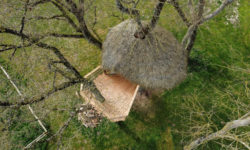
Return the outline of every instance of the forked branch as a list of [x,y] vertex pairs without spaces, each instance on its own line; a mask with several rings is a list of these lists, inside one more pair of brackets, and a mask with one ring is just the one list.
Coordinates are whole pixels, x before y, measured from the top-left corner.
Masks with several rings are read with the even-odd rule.
[[170,3],[175,9],[178,13],[182,20],[186,25],[188,28],[191,24],[188,19],[187,19],[185,14],[181,8],[178,1],[176,0],[171,0],[167,2]]
[[234,0],[224,0],[224,1],[215,11],[208,15],[204,17],[203,15],[204,13],[205,0],[199,0],[199,3],[198,10],[197,14],[192,14],[196,16],[197,16],[193,23],[190,25],[185,35],[182,40],[182,45],[189,54],[193,46],[196,39],[197,31],[198,27],[203,23],[211,19],[221,12],[227,5],[231,4]]
[[152,18],[150,22],[150,23],[145,26],[143,26],[133,35],[137,38],[144,39],[147,34],[155,27],[158,22],[161,12],[166,1],[167,0],[159,0],[154,10],[154,13]]
[[58,86],[47,92],[40,95],[40,96],[33,98],[27,99],[24,101],[20,103],[14,103],[4,102],[0,102],[0,106],[7,106],[26,105],[31,104],[35,102],[39,102],[44,100],[49,96],[54,93],[76,84],[79,83],[83,83],[85,88],[90,90],[95,96],[98,100],[103,101],[104,101],[104,99],[102,95],[101,95],[99,91],[96,87],[93,82],[91,82],[84,78],[83,77],[74,66],[70,64],[70,63],[64,56],[60,51],[59,49],[55,47],[42,42],[39,42],[38,40],[31,37],[26,34],[18,32],[18,31],[11,29],[3,27],[0,27],[1,28],[0,33],[6,33],[11,34],[16,36],[21,37],[29,41],[30,43],[35,45],[41,48],[46,49],[51,51],[57,56],[60,61],[70,72],[74,74],[75,78]]
[[223,10],[225,10],[223,9],[234,1],[235,0],[224,0],[224,2],[213,12],[203,18],[200,22],[200,24],[201,24],[211,19],[217,15]]
[[[86,40],[95,45],[100,49],[102,48],[102,42],[97,39],[89,30],[84,18],[85,13],[83,0],[82,2],[81,0],[79,6],[73,1],[71,0],[66,0],[67,4],[67,5],[62,3],[60,0],[51,1],[52,4],[58,8],[58,9],[67,20],[70,25],[74,28],[76,32],[80,32]],[[70,13],[77,19],[78,23],[74,23],[76,22],[67,14]]]
[[[212,140],[220,138],[230,138],[237,141],[239,139],[236,139],[232,137],[227,135],[230,130],[241,127],[249,126],[250,124],[250,112],[247,113],[247,114],[240,118],[240,119],[229,122],[220,130],[207,136],[203,137],[201,137],[192,142],[188,145],[184,147],[184,150],[191,150],[196,148],[200,145]],[[243,142],[240,142],[242,145],[249,149],[250,149],[250,147],[247,143]]]
[[140,14],[139,10],[138,10],[134,8],[128,8],[124,6],[121,2],[121,0],[116,0],[116,5],[119,10],[124,13],[135,16],[137,23],[141,28],[142,26],[141,19],[140,18]]

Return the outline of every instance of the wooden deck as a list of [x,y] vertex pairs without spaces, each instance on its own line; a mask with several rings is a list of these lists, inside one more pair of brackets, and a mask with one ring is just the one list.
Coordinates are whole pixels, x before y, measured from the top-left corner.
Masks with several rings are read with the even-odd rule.
[[[111,121],[115,122],[120,121],[124,121],[128,115],[129,113],[135,98],[136,94],[138,90],[139,86],[133,83],[118,75],[107,75],[103,73],[99,75],[93,80],[93,81],[98,89],[101,93],[105,99],[106,100],[102,103],[96,100],[89,90],[82,90],[80,91],[80,95],[91,104],[92,104],[95,109],[104,116],[108,118]],[[88,74],[88,76],[98,70],[97,68],[95,71],[90,74]]]

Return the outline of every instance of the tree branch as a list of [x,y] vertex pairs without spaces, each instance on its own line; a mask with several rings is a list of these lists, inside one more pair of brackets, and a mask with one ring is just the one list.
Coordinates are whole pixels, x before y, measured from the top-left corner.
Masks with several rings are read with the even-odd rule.
[[191,25],[188,29],[186,33],[183,38],[181,43],[184,48],[186,48],[186,46],[188,42],[188,41],[190,38],[191,36],[192,38],[193,33],[196,32],[198,26],[196,25]]
[[200,24],[201,24],[211,19],[221,12],[224,8],[233,2],[235,0],[225,0],[214,12],[204,17],[200,22]]
[[245,142],[241,140],[237,137],[235,137],[228,135],[224,135],[219,138],[225,138],[230,139],[236,141],[240,143],[244,146],[249,150],[250,150],[250,146]]
[[[201,19],[203,15],[204,12],[205,0],[199,0],[199,4],[198,9],[197,20],[196,18],[197,21]],[[196,21],[195,20],[195,22],[196,22]]]
[[50,0],[41,0],[28,4],[32,7],[36,7],[38,5],[46,3],[52,1]]
[[[84,85],[85,89],[88,89],[95,95],[96,99],[100,101],[100,102],[104,102],[105,100],[101,93],[100,92],[96,87],[94,83],[91,81],[89,81],[81,76],[77,69],[72,66],[56,47],[51,46],[44,43],[40,43],[42,42],[36,44],[37,46],[42,48],[52,50],[56,56],[57,56],[67,69],[71,70],[71,72],[78,78],[75,80],[80,80]],[[75,83],[79,83],[80,82],[75,82],[74,80],[71,82]]]
[[77,12],[78,8],[76,4],[76,3],[71,0],[65,0],[67,3],[71,8],[71,12],[73,13]]
[[193,47],[196,39],[198,27],[199,25],[199,19],[200,21],[202,17],[204,12],[205,0],[199,0],[198,12],[195,20],[193,24],[188,28],[187,32],[183,38],[182,43],[182,45],[188,53],[188,55],[190,54],[191,50]]
[[24,100],[20,102],[16,102],[12,103],[8,102],[1,102],[0,100],[0,106],[5,107],[16,107],[23,106],[40,102],[46,100],[48,97],[57,92],[65,89],[79,83],[83,83],[85,85],[85,89],[89,89],[95,96],[98,100],[103,101],[104,101],[104,99],[97,89],[96,89],[95,85],[91,82],[90,82],[83,78],[82,79],[76,78],[68,82],[65,82],[42,94],[35,97],[29,98],[24,98]]
[[[237,120],[236,120],[229,122],[220,130],[205,137],[198,138],[198,139],[192,142],[188,145],[184,147],[184,150],[191,150],[196,148],[200,145],[211,140],[215,140],[214,139],[227,137],[226,132],[227,134],[230,130],[241,127],[248,126],[250,125],[250,116],[248,112],[248,115]],[[247,147],[249,147],[248,145]]]
[[160,14],[166,1],[167,0],[159,0],[154,10],[154,14],[149,24],[144,27],[143,27],[137,31],[136,32],[134,35],[136,38],[144,39],[147,34],[155,27],[159,19]]
[[88,28],[86,23],[84,19],[84,7],[83,0],[80,5],[82,7],[77,7],[76,3],[75,3],[71,0],[66,0],[67,3],[70,7],[69,11],[76,17],[79,23],[79,27],[77,27],[73,20],[68,16],[66,11],[64,10],[63,6],[59,5],[61,4],[59,0],[56,0],[56,2],[52,1],[52,2],[62,13],[68,20],[69,23],[75,28],[77,32],[81,32],[85,38],[86,39],[91,43],[95,45],[99,48],[102,49],[102,42],[95,38],[91,33]]
[[190,35],[189,41],[187,45],[186,46],[185,50],[188,52],[188,57],[194,45],[197,35],[198,26],[194,26],[194,29],[191,29],[194,31],[188,31],[191,32]]
[[61,20],[66,20],[64,16],[65,15],[56,15],[49,17],[37,16],[32,18],[28,18],[28,20],[33,20],[31,19],[38,20],[50,20],[54,19]]
[[[79,81],[83,82],[85,88],[90,90],[95,96],[99,101],[103,102],[104,100],[103,96],[101,94],[93,82],[89,82],[87,79],[83,78],[76,68],[72,66],[60,51],[59,49],[53,46],[51,46],[45,43],[40,42],[39,43],[37,39],[32,38],[27,35],[23,33],[20,33],[14,30],[8,28],[2,27],[0,27],[1,28],[0,33],[7,33],[21,37],[22,37],[28,40],[33,44],[41,48],[50,50],[59,58],[61,63],[75,75],[76,79],[70,82],[66,83],[65,84],[66,87],[71,86],[71,84],[79,83],[76,81],[80,80]],[[38,101],[40,101],[44,99],[44,97],[42,94],[41,98],[38,99]],[[63,89],[65,88],[64,86],[62,87],[59,86],[58,89]],[[57,91],[59,91],[55,89],[54,91],[53,89],[51,94]],[[48,94],[50,95],[50,91]],[[1,102],[0,104],[1,106]],[[8,103],[7,104],[8,106]]]
[[189,54],[193,47],[195,40],[196,40],[197,30],[199,26],[200,25],[206,21],[210,20],[211,19],[223,10],[227,5],[231,4],[234,0],[226,0],[221,4],[219,8],[218,8],[212,13],[204,17],[203,17],[205,2],[205,0],[199,0],[198,13],[196,18],[193,24],[190,26],[189,27],[185,35],[182,40],[182,45],[188,53]]
[[59,136],[60,134],[60,137],[63,132],[69,125],[69,124],[71,121],[79,111],[77,110],[72,112],[71,112],[70,116],[64,124],[58,129],[56,133],[47,139],[47,141],[49,141],[56,137],[57,136]]
[[52,4],[59,9],[60,12],[61,10],[62,15],[66,18],[68,22],[76,31],[77,32],[81,32],[80,29],[70,17],[70,16],[67,15],[67,13],[63,7],[63,6],[60,5],[60,1],[59,3],[58,0],[55,0],[58,2],[51,1]]
[[167,2],[170,3],[175,9],[178,13],[181,18],[188,28],[191,24],[187,18],[186,17],[186,16],[183,11],[180,7],[179,2],[176,0],[171,0]]
[[70,81],[72,80],[72,77],[71,77],[65,73],[65,72],[60,69],[55,65],[56,63],[55,64],[52,60],[52,62],[49,62],[48,67],[50,70],[54,72],[54,76],[53,85],[54,88],[54,86],[56,75],[57,72],[62,75],[62,76]]
[[24,14],[21,21],[21,28],[19,32],[22,33],[25,25],[25,20],[28,8],[29,2],[29,0],[26,0],[26,2],[24,8]]
[[85,36],[81,34],[65,34],[53,33],[49,33],[43,36],[46,36],[44,37],[50,36],[55,37],[68,38],[85,38]]
[[120,0],[116,0],[116,5],[119,10],[124,13],[136,16],[139,15],[140,15],[140,13],[137,9],[129,8],[128,8],[124,6],[123,5]]
[[[83,1],[79,1],[82,3],[80,3],[80,7],[75,11],[73,11],[73,13],[76,17],[79,23],[80,29],[80,30],[86,39],[91,43],[95,45],[99,48],[102,49],[102,42],[98,40],[93,36],[89,30],[87,25],[84,19],[84,13],[85,15],[84,9],[84,5]],[[69,2],[72,0],[65,0],[71,5],[72,9],[75,7],[74,3]]]
[[141,27],[142,27],[141,19],[140,18],[140,14],[139,10],[138,10],[134,8],[128,8],[124,6],[123,5],[121,2],[121,0],[116,0],[116,5],[119,10],[124,13],[135,16],[137,24]]
[[2,52],[11,50],[16,49],[28,47],[32,46],[34,44],[28,43],[30,44],[22,45],[18,45],[20,46],[14,45],[2,46],[5,48],[0,49],[0,54]]
[[96,6],[94,8],[94,18],[95,16],[94,21],[92,25],[91,29],[93,33],[99,41],[102,41],[101,37],[99,36],[95,29],[94,30],[96,23],[97,25],[97,19]]
[[159,1],[154,10],[154,14],[152,18],[150,23],[150,27],[151,29],[155,27],[159,19],[160,14],[166,1],[167,0],[159,0]]
[[11,29],[2,27],[3,29],[0,33],[7,33],[12,34],[17,36],[22,37],[30,41],[31,44],[34,44],[44,49],[52,50],[54,53],[67,68],[72,71],[74,75],[78,78],[83,78],[78,71],[74,68],[57,48],[46,44],[47,43],[38,42],[37,39],[34,39],[30,37],[25,34],[21,33]]
[[84,79],[80,80],[82,79],[77,79],[67,82],[63,83],[52,89],[47,92],[41,94],[41,95],[34,97],[30,98],[26,98],[21,102],[9,103],[11,102],[0,102],[0,106],[9,107],[22,106],[31,104],[39,102],[44,100],[50,96],[51,95],[59,91],[63,90],[76,84],[85,81]]

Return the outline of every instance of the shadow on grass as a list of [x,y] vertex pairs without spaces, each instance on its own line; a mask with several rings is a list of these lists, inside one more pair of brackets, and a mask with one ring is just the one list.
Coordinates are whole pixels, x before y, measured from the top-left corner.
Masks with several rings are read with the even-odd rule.
[[[106,121],[99,127],[96,129],[83,129],[83,134],[90,139],[94,144],[96,149],[142,149],[146,150],[159,149],[165,149],[171,145],[175,145],[170,149],[182,149],[186,141],[183,141],[183,137],[174,131],[183,131],[186,122],[182,120],[184,116],[188,116],[190,110],[184,109],[182,107],[182,103],[185,103],[185,99],[190,98],[194,95],[198,97],[199,101],[206,111],[209,111],[213,105],[213,102],[208,100],[214,97],[214,93],[213,86],[221,90],[227,87],[225,83],[233,78],[227,68],[222,68],[211,65],[210,61],[205,59],[200,55],[195,54],[189,60],[188,76],[186,80],[174,89],[167,91],[162,96],[153,96],[151,100],[151,105],[146,111],[137,109],[130,112],[130,114],[125,122],[113,123]],[[171,139],[173,144],[169,143],[167,138]],[[223,118],[223,114],[216,113]],[[219,126],[220,122],[214,123]],[[216,118],[212,118],[215,122],[216,122]]]
[[[124,122],[118,123],[120,129],[122,130],[135,141],[140,145],[140,148],[147,149],[161,149],[160,145],[163,137],[166,137],[162,134],[166,133],[167,128],[170,127],[175,129],[182,130],[183,125],[180,116],[176,115],[176,111],[183,111],[181,105],[184,101],[183,96],[188,96],[195,93],[196,90],[202,93],[213,94],[212,86],[223,90],[227,86],[224,81],[229,81],[233,79],[233,77],[227,68],[222,68],[215,66],[211,65],[210,61],[203,58],[202,55],[196,54],[190,58],[188,72],[189,74],[186,80],[177,87],[169,91],[166,91],[163,95],[159,96],[153,96],[151,102],[152,100],[152,105],[150,108],[149,113],[152,114],[150,118],[147,113],[137,110],[131,112],[128,119]],[[175,144],[175,149],[182,149],[185,143],[181,142],[184,139],[179,135],[173,135],[173,140]],[[212,106],[212,102],[205,99],[201,102],[206,111],[209,111]],[[146,130],[141,130],[136,127],[140,124],[144,124],[142,126]],[[220,122],[217,123],[219,126]]]

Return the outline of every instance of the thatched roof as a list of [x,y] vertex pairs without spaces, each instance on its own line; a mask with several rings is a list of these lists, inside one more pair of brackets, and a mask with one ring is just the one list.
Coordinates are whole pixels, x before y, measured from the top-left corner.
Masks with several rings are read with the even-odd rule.
[[142,87],[155,89],[154,88],[168,89],[172,88],[185,79],[187,70],[187,55],[182,47],[171,33],[161,27],[157,26],[147,35],[145,39],[138,39],[134,37],[134,33],[135,33],[138,27],[137,23],[133,20],[126,20],[111,29],[108,34],[103,46],[102,66],[105,69],[123,76],[129,80],[142,86]]

